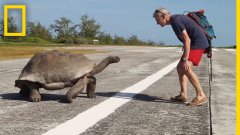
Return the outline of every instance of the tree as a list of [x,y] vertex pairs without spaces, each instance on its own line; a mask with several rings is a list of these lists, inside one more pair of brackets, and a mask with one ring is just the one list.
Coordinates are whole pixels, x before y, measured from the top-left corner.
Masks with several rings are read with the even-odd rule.
[[3,19],[1,20],[0,21],[0,31],[2,35],[4,32],[4,23]]
[[[8,20],[8,32],[11,33],[17,32],[17,28],[16,19],[13,17],[9,17]],[[3,33],[4,31],[4,20],[1,20],[0,23],[0,32]]]
[[56,32],[57,36],[57,40],[60,42],[65,43],[71,43],[73,42],[73,38],[77,35],[77,33],[76,29],[77,25],[74,25],[70,19],[63,17],[62,18],[55,20],[55,24],[51,24],[50,26],[50,30],[54,30],[52,31]]
[[126,44],[126,42],[124,38],[125,37],[121,37],[116,35],[114,37],[113,43],[118,45],[122,45]]
[[161,41],[157,44],[160,46],[166,46],[166,44],[162,41]]
[[87,14],[86,14],[82,16],[81,19],[81,24],[78,26],[80,26],[81,32],[80,31],[79,36],[86,38],[88,38],[92,39],[96,38],[97,34],[101,33],[100,32],[100,28],[101,28],[100,24],[99,24],[92,18],[91,20]]
[[129,45],[141,45],[142,43],[142,41],[138,39],[139,38],[135,35],[131,35],[133,36],[129,37],[128,42]]
[[[18,27],[17,26],[16,20],[15,18],[11,16],[11,17],[8,18],[8,33],[13,33],[17,32]],[[4,42],[5,41],[9,41],[14,42],[14,41],[18,42],[18,41],[22,40],[22,37],[10,36],[6,36],[2,38]],[[4,32],[4,20],[1,20],[0,23],[0,31],[2,35]]]
[[151,45],[152,46],[157,44],[153,41],[151,40],[150,40],[149,39],[146,43],[147,45]]
[[103,32],[102,32],[98,35],[97,39],[98,38],[100,42],[100,44],[108,44],[108,45],[113,43],[113,40],[110,34],[107,34]]
[[52,41],[52,36],[48,29],[42,25],[41,26],[40,22],[35,23],[31,22],[28,22],[27,25],[27,36],[35,37],[50,41],[51,39]]

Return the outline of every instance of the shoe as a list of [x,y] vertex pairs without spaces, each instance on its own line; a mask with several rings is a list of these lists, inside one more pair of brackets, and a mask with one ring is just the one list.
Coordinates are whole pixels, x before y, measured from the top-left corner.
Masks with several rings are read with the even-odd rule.
[[198,106],[202,105],[207,102],[207,98],[205,96],[203,99],[199,100],[196,98],[195,98],[188,104],[186,105],[191,106]]
[[173,97],[172,97],[169,99],[173,102],[179,102],[184,103],[188,103],[187,100],[188,99],[180,95],[177,96]]

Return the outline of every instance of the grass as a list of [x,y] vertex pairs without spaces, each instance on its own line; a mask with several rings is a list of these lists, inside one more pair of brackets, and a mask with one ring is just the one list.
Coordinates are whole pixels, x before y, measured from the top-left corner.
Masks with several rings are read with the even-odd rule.
[[18,59],[21,58],[29,58],[33,56],[35,54],[41,52],[52,50],[60,50],[60,51],[72,53],[77,54],[83,54],[100,53],[106,53],[106,51],[98,51],[91,49],[66,49],[62,47],[50,47],[32,46],[19,46],[21,45],[13,46],[8,46],[0,45],[0,60]]

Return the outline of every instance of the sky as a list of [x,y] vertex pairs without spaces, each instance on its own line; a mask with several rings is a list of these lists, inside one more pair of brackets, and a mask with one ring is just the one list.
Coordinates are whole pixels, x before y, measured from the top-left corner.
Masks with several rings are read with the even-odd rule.
[[81,16],[87,13],[90,17],[95,19],[101,26],[101,30],[114,36],[115,35],[122,36],[127,38],[133,35],[137,35],[139,39],[146,41],[148,40],[152,40],[156,42],[163,42],[168,45],[178,45],[182,44],[177,38],[172,30],[171,26],[161,27],[157,25],[155,20],[152,16],[154,10],[160,7],[165,7],[173,14],[183,14],[184,11],[194,11],[204,9],[209,22],[213,25],[215,32],[217,38],[213,40],[213,46],[230,46],[236,44],[236,0],[0,0],[0,19],[3,15],[3,5],[12,4],[23,4],[27,6],[27,21],[36,22],[38,21],[46,27],[54,23],[54,20],[64,17],[69,18],[74,24],[79,24]]

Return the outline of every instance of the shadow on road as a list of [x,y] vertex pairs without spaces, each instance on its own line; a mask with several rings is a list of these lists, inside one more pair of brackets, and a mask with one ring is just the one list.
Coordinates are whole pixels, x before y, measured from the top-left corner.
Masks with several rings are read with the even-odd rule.
[[[129,99],[141,101],[154,102],[168,103],[175,104],[182,104],[184,103],[174,102],[170,101],[172,100],[162,98],[162,97],[151,96],[146,94],[138,94],[132,93],[114,92],[98,92],[97,91],[96,96],[107,97],[121,98],[125,99]],[[62,103],[65,103],[66,95],[54,94],[43,94],[45,93],[41,94],[41,101],[58,101]],[[8,93],[4,94],[0,94],[1,99],[6,100],[15,100],[30,101],[28,97],[23,97],[18,94],[20,93]],[[82,98],[86,98],[88,97],[84,95],[80,95],[78,97]],[[80,93],[83,94],[87,94],[85,93]]]
[[[23,97],[18,94],[20,93],[7,93],[5,94],[0,94],[0,97],[2,97],[2,99],[7,100],[18,100],[29,101],[29,98],[27,97]],[[65,95],[53,94],[41,94],[42,100],[40,101],[58,101],[62,100],[61,101],[65,99],[66,97]]]
[[25,98],[20,96],[18,93],[8,93],[4,94],[0,94],[1,99],[12,100],[25,100]]
[[111,97],[120,98],[129,99],[142,101],[155,102],[167,103],[176,104],[182,104],[184,103],[175,102],[170,101],[172,100],[162,98],[162,97],[151,96],[146,94],[139,94],[131,93],[115,92],[105,92],[107,93],[102,92],[98,92],[97,91],[96,96]]

